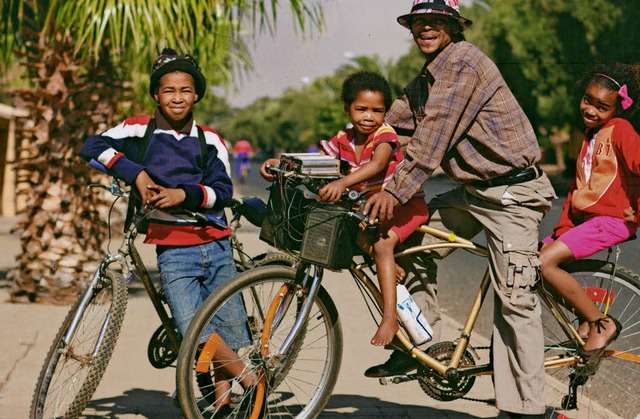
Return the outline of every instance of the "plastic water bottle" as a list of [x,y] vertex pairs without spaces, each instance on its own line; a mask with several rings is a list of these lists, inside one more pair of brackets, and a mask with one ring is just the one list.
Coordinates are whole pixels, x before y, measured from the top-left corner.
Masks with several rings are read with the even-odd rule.
[[397,284],[397,314],[407,332],[415,345],[419,345],[431,341],[433,337],[433,331],[422,313],[422,311],[415,302],[404,285]]

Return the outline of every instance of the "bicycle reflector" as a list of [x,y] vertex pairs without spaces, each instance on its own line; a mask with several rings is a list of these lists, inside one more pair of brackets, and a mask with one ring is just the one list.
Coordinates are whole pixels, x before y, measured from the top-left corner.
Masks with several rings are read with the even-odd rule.
[[615,292],[611,290],[603,288],[595,287],[584,287],[584,290],[591,300],[595,303],[599,303],[612,304],[615,298]]

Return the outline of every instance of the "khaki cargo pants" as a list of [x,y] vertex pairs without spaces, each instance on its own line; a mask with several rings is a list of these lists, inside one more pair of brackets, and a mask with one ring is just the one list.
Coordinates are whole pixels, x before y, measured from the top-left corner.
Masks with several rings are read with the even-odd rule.
[[[556,196],[548,178],[543,174],[540,178],[519,184],[482,188],[464,185],[435,197],[428,203],[430,215],[428,225],[448,231],[469,239],[484,231],[490,255],[490,271],[494,294],[493,360],[494,364],[496,405],[502,411],[525,414],[544,414],[544,355],[540,305],[537,295],[532,292],[538,266],[537,249],[540,222],[550,209],[552,201]],[[435,279],[435,263],[431,260],[412,259],[398,262],[407,270],[407,285],[416,301],[427,315],[427,319],[434,328],[434,337],[438,338],[440,330],[440,311],[438,307]],[[424,237],[423,243],[437,240],[431,237]],[[446,256],[443,252],[435,258]]]

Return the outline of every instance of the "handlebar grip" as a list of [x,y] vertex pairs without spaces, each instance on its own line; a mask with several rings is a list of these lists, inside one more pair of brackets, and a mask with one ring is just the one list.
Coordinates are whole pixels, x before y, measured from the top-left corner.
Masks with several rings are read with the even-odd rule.
[[196,212],[192,212],[191,215],[199,221],[209,226],[211,226],[220,230],[225,230],[228,228],[224,220],[210,214],[205,214]]
[[94,168],[106,174],[108,173],[108,171],[107,167],[98,161],[94,159],[92,159],[89,161],[89,165]]

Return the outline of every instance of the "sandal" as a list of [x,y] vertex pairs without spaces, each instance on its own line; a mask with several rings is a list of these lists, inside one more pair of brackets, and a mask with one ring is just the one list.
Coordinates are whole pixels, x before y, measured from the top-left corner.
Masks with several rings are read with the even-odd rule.
[[599,334],[603,328],[606,330],[606,328],[603,324],[603,320],[609,323],[612,321],[616,328],[616,331],[611,335],[607,341],[604,346],[595,349],[589,350],[580,349],[580,355],[585,358],[586,361],[588,361],[592,358],[599,358],[603,353],[606,347],[612,342],[618,338],[622,330],[622,326],[618,320],[608,315],[606,317],[602,317],[592,322],[589,322],[590,325],[595,325],[597,330],[595,331]]

